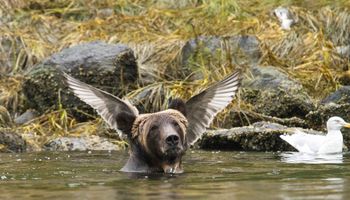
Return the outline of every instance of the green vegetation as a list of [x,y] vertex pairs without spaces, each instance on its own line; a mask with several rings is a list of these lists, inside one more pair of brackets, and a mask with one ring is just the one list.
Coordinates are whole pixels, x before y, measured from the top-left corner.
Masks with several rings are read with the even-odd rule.
[[[181,69],[181,50],[187,40],[201,36],[232,36],[242,34],[255,35],[260,40],[262,53],[261,65],[272,65],[280,68],[294,78],[300,81],[316,101],[338,87],[342,78],[349,79],[349,61],[337,53],[336,47],[347,43],[350,39],[350,2],[345,0],[335,2],[326,0],[320,1],[258,0],[251,1],[239,0],[235,1],[213,0],[96,0],[87,1],[79,0],[68,1],[64,0],[4,0],[0,5],[0,106],[0,127],[13,126],[12,119],[7,119],[8,114],[13,117],[20,111],[24,101],[21,88],[26,72],[52,54],[64,48],[87,41],[103,40],[109,43],[125,43],[135,50],[141,72],[148,71],[150,65],[154,68],[152,75],[155,81],[151,84],[140,83],[138,89],[129,93],[128,97],[132,99],[145,90],[151,90],[150,101],[144,106],[151,110],[156,110],[166,105],[165,97],[176,96],[187,98],[229,73],[234,69],[248,70],[246,62],[236,63],[232,62],[232,58],[223,52],[219,52],[210,58],[204,50],[192,58],[188,69]],[[78,123],[68,115],[65,109],[60,106],[59,110],[49,111],[31,122],[19,127],[14,127],[39,147],[50,139],[61,135],[88,134],[100,134],[107,129],[99,118],[89,122]],[[288,6],[297,22],[290,32],[281,30],[279,21],[272,13],[273,9],[281,5]],[[193,75],[199,72],[203,75],[203,80],[189,81]],[[225,112],[218,117],[225,118]]]

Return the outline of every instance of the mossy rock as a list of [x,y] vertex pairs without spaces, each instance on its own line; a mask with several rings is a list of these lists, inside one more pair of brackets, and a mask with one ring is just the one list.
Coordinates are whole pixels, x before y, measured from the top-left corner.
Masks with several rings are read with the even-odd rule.
[[76,97],[72,93],[68,88],[61,73],[63,71],[82,81],[118,96],[122,96],[131,89],[133,89],[138,79],[138,69],[134,55],[130,48],[121,44],[107,44],[99,41],[82,44],[69,48],[65,49],[58,53],[53,55],[42,63],[37,65],[34,69],[29,72],[23,86],[23,90],[27,100],[26,107],[34,109],[41,113],[51,109],[56,109],[60,104],[71,112],[79,121],[83,121],[87,119],[87,115],[82,113],[94,114],[93,110],[89,106],[82,102]]
[[280,123],[287,126],[308,127],[305,118],[307,114],[315,109],[315,106],[311,98],[300,83],[290,77],[284,72],[273,66],[251,66],[248,72],[247,72],[241,76],[244,76],[239,96],[242,107],[238,110],[233,110],[231,111],[223,124],[227,128],[249,125],[255,122],[262,121],[267,121]]
[[282,118],[290,118],[295,117],[304,118],[314,107],[310,100],[305,98],[305,96],[299,93],[294,93],[292,94],[287,91],[281,89],[273,90],[263,90],[247,89],[243,89],[241,93],[241,97],[243,101],[252,105],[254,111],[268,116],[272,116]]
[[9,128],[0,128],[0,152],[25,152],[27,148],[27,144],[25,140],[17,133]]
[[321,101],[321,105],[325,105],[330,103],[343,104],[350,103],[350,86],[343,86],[334,92],[330,94],[325,98],[322,100]]

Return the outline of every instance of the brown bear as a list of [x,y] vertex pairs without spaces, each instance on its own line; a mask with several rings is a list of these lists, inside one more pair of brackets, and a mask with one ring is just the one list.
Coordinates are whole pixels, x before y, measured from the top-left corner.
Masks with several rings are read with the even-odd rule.
[[179,173],[183,172],[181,164],[181,160],[188,147],[197,141],[209,126],[216,114],[225,108],[233,99],[239,87],[240,82],[239,73],[235,72],[191,98],[186,102],[180,99],[173,99],[169,101],[168,109],[160,112],[143,114],[139,114],[138,110],[128,100],[123,100],[106,92],[79,81],[64,73],[69,86],[80,99],[94,108],[103,119],[114,129],[119,131],[127,136],[130,144],[130,156],[127,162],[121,171],[128,172],[136,172],[151,173],[155,172],[170,173]]

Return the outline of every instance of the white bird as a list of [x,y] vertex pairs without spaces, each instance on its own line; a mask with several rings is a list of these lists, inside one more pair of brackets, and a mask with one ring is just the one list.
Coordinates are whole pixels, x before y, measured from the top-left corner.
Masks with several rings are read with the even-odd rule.
[[291,145],[295,148],[300,152],[314,154],[323,154],[338,153],[342,152],[343,144],[343,137],[340,128],[345,127],[350,128],[350,123],[345,122],[342,118],[335,116],[330,118],[327,122],[327,129],[328,133],[325,135],[315,135],[307,134],[301,131],[296,129],[295,133],[292,135],[280,135],[280,137]]

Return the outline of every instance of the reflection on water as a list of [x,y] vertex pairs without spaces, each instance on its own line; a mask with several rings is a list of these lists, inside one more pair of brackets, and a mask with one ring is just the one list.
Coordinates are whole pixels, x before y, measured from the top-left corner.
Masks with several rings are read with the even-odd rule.
[[296,163],[315,164],[338,164],[343,163],[343,153],[333,154],[310,154],[299,152],[284,152],[286,153],[281,153],[281,158],[282,162],[291,163]]
[[56,153],[48,152],[24,154],[0,154],[0,200],[21,199],[27,200],[36,199],[63,199],[67,200],[84,199],[139,199],[143,200],[156,199],[263,199],[350,199],[350,161],[349,154],[337,155],[329,155],[332,157],[313,157],[291,153],[278,154],[274,153],[240,152],[218,152],[193,150],[188,152],[184,160],[185,173],[174,175],[152,174],[140,174],[124,173],[119,171],[128,158],[127,152],[96,152],[88,153],[84,152]]
[[345,178],[325,178],[327,179],[312,180],[312,182],[309,180],[301,180],[297,182],[293,181],[294,182],[288,181],[284,182],[281,186],[282,196],[281,194],[282,199],[298,199],[302,200],[313,199],[327,199],[338,200],[347,199],[345,195]]

